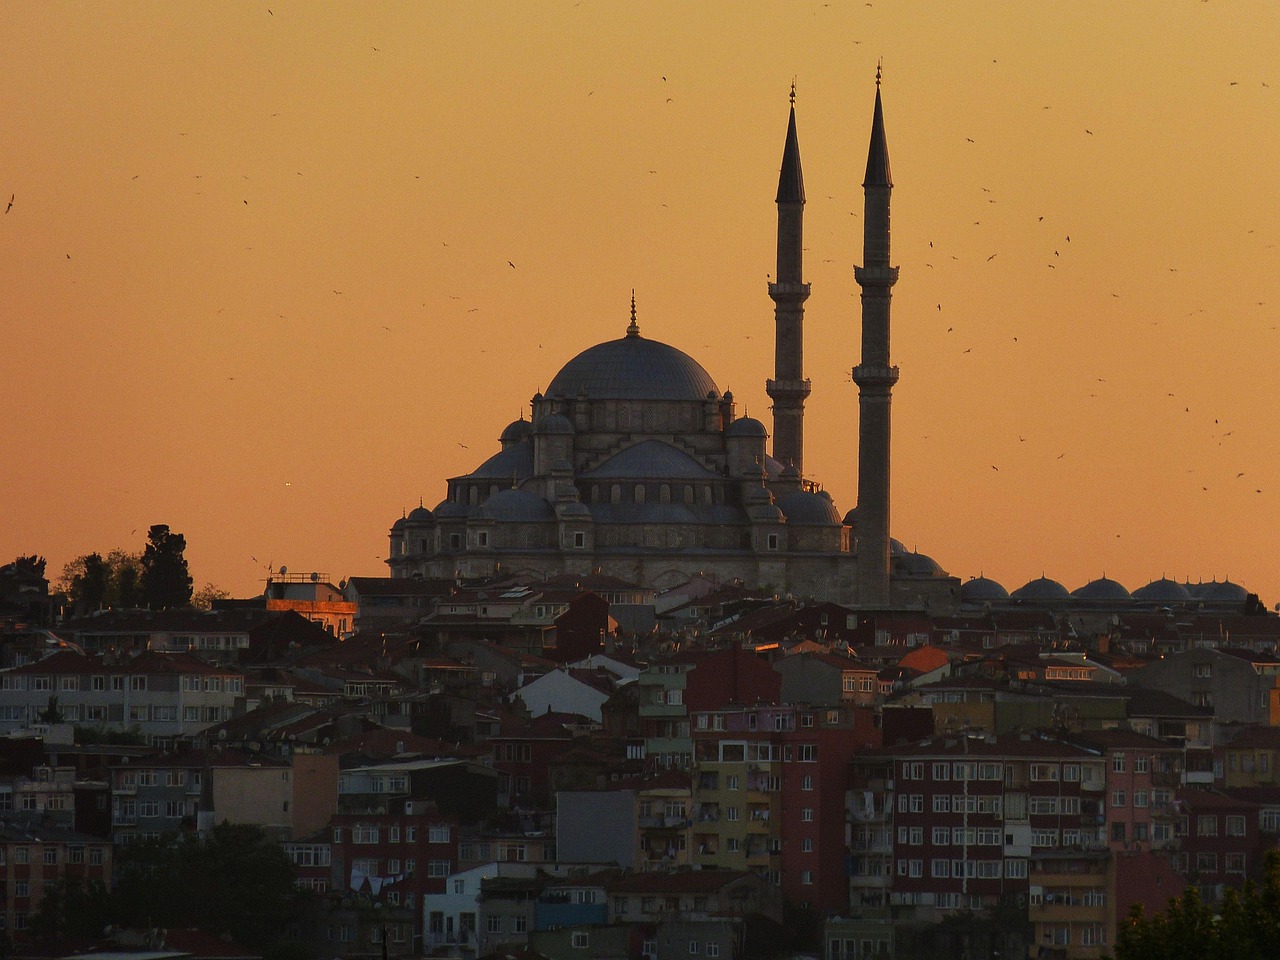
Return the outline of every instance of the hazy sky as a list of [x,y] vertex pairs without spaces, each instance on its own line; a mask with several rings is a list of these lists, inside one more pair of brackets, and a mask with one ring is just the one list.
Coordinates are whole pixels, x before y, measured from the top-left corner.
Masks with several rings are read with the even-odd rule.
[[884,58],[883,94],[893,173],[893,260],[902,267],[893,302],[893,535],[964,579],[984,572],[1012,589],[1044,573],[1073,589],[1104,573],[1133,589],[1159,577],[1233,580],[1279,602],[1280,407],[1275,358],[1280,342],[1280,6],[1270,0],[1159,0],[1155,2],[572,2],[7,2],[0,76],[0,207],[0,314],[4,319],[0,561],[39,552],[55,575],[76,554],[140,548],[152,522],[185,534],[193,576],[244,595],[260,592],[267,563],[339,577],[383,574],[389,524],[497,450],[497,435],[575,353],[624,332],[634,287],[642,332],[694,355],[744,412],[771,423],[763,382],[772,370],[775,192],[793,76],[807,197],[806,466],[845,511],[855,505],[859,294],[851,270],[861,256],[861,195],[877,58]]

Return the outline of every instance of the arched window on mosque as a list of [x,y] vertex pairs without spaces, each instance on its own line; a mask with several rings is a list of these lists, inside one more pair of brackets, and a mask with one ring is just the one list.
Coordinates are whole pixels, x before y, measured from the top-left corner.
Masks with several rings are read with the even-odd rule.
[[468,489],[468,501],[469,505],[474,506],[478,504],[479,496],[479,489],[473,486]]
[[613,504],[619,504],[621,501],[621,488],[619,484],[614,484],[611,486],[610,497],[610,502]]
[[695,501],[695,488],[691,485],[685,485],[683,491],[683,497],[685,505],[693,505]]
[[702,494],[703,503],[710,506],[713,502],[713,491],[711,486],[709,485],[703,487]]
[[659,499],[661,503],[671,503],[671,489],[669,484],[662,484],[659,493]]
[[643,504],[646,500],[646,490],[644,484],[636,484],[634,490],[634,502],[638,504]]

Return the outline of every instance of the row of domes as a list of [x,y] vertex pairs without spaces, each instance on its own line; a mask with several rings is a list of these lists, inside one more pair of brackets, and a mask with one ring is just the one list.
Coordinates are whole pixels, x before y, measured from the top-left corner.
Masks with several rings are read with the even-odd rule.
[[1184,603],[1198,601],[1233,603],[1243,602],[1249,593],[1245,588],[1228,580],[1196,583],[1182,583],[1163,577],[1131,592],[1118,582],[1104,576],[1071,591],[1057,581],[1043,575],[1010,592],[997,582],[980,575],[961,585],[961,601],[975,603],[1010,600],[1040,602],[1060,600],[1075,600],[1101,602],[1136,601],[1152,603]]

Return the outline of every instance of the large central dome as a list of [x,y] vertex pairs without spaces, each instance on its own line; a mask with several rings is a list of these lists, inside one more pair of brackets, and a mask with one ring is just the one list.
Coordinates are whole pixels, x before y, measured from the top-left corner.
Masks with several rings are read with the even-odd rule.
[[570,360],[553,379],[545,392],[545,396],[573,398],[583,395],[591,399],[699,401],[719,392],[714,381],[698,362],[681,351],[664,343],[643,338],[636,332],[629,332],[626,337],[594,345]]

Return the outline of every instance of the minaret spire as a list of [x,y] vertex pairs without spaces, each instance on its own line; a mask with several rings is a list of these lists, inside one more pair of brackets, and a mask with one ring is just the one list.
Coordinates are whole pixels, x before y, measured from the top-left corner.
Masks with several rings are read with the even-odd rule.
[[880,90],[881,68],[877,67],[875,100],[864,187],[864,264],[855,268],[855,279],[862,289],[862,320],[861,361],[851,372],[859,390],[859,424],[857,538],[858,599],[862,606],[883,607],[890,604],[890,410],[892,389],[900,373],[890,362],[890,305],[892,288],[898,278],[898,269],[890,263],[890,199],[892,185]]
[[811,382],[803,377],[803,305],[810,292],[809,284],[803,282],[803,212],[805,197],[795,116],[795,84],[793,80],[790,96],[790,111],[776,199],[778,209],[776,282],[768,284],[769,296],[775,301],[775,378],[766,380],[766,392],[773,402],[773,457],[803,471],[803,406],[811,390]]

